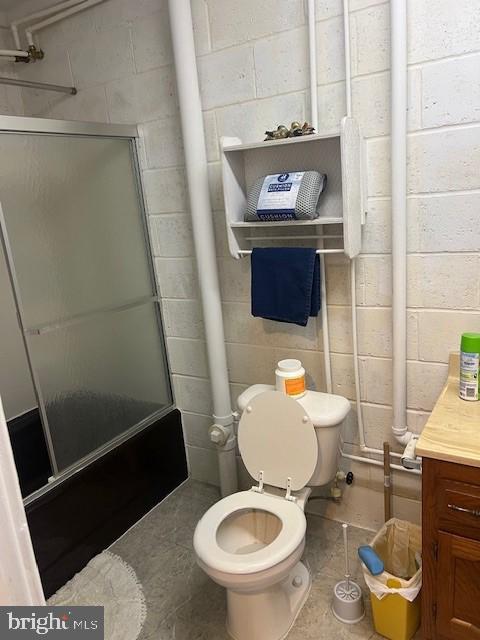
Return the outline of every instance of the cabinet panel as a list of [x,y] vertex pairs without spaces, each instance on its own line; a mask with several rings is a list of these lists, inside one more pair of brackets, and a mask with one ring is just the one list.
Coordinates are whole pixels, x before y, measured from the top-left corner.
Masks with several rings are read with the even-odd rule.
[[438,541],[437,606],[437,618],[436,625],[437,637],[443,640],[480,640],[480,542],[443,532],[439,532]]

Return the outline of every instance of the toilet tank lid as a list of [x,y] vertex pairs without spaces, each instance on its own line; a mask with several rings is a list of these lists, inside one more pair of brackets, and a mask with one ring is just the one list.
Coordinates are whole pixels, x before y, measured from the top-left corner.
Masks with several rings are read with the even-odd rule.
[[[315,428],[334,426],[340,424],[345,418],[351,410],[350,402],[342,396],[308,390],[304,396],[296,401],[302,405]],[[240,412],[244,411],[247,405],[253,398],[266,391],[275,389],[274,385],[258,384],[249,387],[237,397],[237,405]]]
[[328,427],[341,424],[351,410],[350,402],[342,396],[320,392],[308,391],[303,397],[297,400],[304,408],[315,427]]

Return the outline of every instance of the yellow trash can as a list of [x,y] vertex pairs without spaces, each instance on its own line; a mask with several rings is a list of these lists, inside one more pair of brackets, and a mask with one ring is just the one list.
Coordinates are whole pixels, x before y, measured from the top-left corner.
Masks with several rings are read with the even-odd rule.
[[[412,602],[410,602],[397,593],[387,594],[383,599],[379,599],[374,593],[370,593],[375,631],[381,635],[392,640],[410,640],[416,632],[420,624],[421,606],[420,592]],[[396,579],[387,579],[387,587],[395,589],[400,589],[401,585],[400,581]]]
[[415,634],[420,624],[420,595],[422,579],[422,572],[419,560],[421,549],[421,529],[417,525],[394,518],[388,521],[376,535],[371,544],[384,563],[385,571],[380,575],[372,576],[365,565],[362,565],[365,581],[370,591],[374,626],[377,633],[391,640],[410,640]]

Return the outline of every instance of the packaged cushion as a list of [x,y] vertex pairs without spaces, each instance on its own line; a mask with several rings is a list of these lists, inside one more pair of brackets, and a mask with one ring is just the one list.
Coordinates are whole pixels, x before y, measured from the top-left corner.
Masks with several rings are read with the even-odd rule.
[[294,220],[308,220],[318,217],[318,202],[326,184],[326,176],[316,171],[300,171],[294,172],[268,175],[257,179],[249,191],[245,216],[245,221],[271,221]]

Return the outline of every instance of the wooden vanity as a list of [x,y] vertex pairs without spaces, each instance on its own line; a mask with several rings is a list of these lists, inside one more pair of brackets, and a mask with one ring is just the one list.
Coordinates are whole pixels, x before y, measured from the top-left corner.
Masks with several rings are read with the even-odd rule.
[[422,538],[423,576],[422,599],[422,630],[423,640],[480,640],[480,402],[468,402],[458,398],[458,354],[451,354],[447,385],[442,392],[418,442],[416,453],[423,457],[422,498]]

